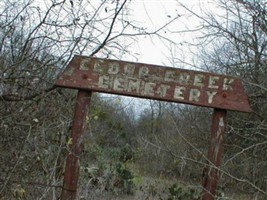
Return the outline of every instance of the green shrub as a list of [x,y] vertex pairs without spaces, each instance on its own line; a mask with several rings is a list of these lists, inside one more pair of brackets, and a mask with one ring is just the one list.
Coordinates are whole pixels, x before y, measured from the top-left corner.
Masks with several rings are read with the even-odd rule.
[[200,199],[200,191],[197,190],[193,188],[186,188],[184,189],[176,184],[175,182],[171,187],[168,188],[169,192],[169,195],[168,200],[196,200]]

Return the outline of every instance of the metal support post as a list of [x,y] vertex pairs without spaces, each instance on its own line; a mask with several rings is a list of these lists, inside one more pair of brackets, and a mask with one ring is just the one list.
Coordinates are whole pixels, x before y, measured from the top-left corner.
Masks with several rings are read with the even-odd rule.
[[227,111],[223,109],[216,109],[215,107],[213,114],[211,128],[211,143],[208,154],[208,163],[206,167],[204,168],[203,173],[203,191],[202,200],[214,200],[215,198],[217,186],[220,178],[218,168],[220,167],[221,163],[223,147],[223,139],[226,125],[225,120],[226,122],[226,115]]
[[76,199],[77,187],[79,176],[79,172],[80,166],[79,161],[79,157],[82,151],[84,134],[85,127],[86,121],[86,116],[87,114],[90,101],[91,93],[92,92],[88,91],[79,90],[78,93],[77,97],[75,110],[72,128],[71,136],[69,140],[69,150],[70,150],[69,154],[67,158],[65,171],[64,178],[63,187],[61,195],[61,200],[74,200]]

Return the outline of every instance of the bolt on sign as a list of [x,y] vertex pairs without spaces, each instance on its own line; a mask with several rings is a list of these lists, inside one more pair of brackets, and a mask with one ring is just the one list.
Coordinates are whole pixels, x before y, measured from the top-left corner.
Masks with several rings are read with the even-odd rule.
[[109,93],[130,96],[168,101],[195,105],[216,108],[246,112],[251,112],[247,97],[245,93],[241,82],[238,78],[227,76],[197,71],[188,70],[145,64],[103,59],[81,56],[75,56],[69,64],[67,68],[56,83],[57,86],[88,90],[98,92]]
[[218,168],[220,167],[223,147],[223,138],[226,125],[226,111],[230,110],[244,112],[252,112],[246,95],[240,79],[234,77],[198,71],[187,70],[161,66],[146,64],[121,61],[82,56],[74,56],[64,72],[60,76],[56,83],[57,86],[78,89],[78,93],[71,135],[72,142],[69,146],[70,152],[67,158],[61,197],[62,200],[72,200],[76,199],[77,188],[79,172],[79,156],[82,151],[82,141],[85,128],[86,115],[90,98],[92,92],[100,92],[167,101],[214,108],[211,126],[211,143],[209,148],[207,164],[203,170],[203,189],[202,200],[214,200],[218,183],[220,177]]

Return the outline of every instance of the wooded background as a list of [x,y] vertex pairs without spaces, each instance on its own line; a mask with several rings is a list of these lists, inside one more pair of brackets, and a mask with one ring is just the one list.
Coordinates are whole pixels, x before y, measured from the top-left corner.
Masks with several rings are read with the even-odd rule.
[[[197,37],[193,40],[181,43],[174,39],[166,37],[166,33],[174,33],[181,30],[173,30],[172,23],[178,20],[183,20],[183,15],[179,13],[175,16],[168,16],[165,24],[152,30],[148,29],[132,19],[132,14],[137,11],[131,9],[132,0],[94,1],[84,0],[76,1],[54,0],[42,2],[30,0],[18,1],[2,0],[0,4],[0,149],[0,199],[57,199],[60,195],[68,146],[71,142],[70,134],[77,91],[54,87],[55,81],[74,54],[107,58],[124,59],[128,58],[138,60],[138,55],[133,53],[131,46],[143,36],[160,39],[170,50],[166,53],[169,66],[178,67],[188,66],[195,69],[240,77],[243,82],[254,113],[228,112],[223,159],[220,173],[221,177],[217,199],[267,199],[267,64],[267,0],[215,0],[212,5],[223,11],[217,13],[204,8],[200,14],[177,0],[177,7],[184,15],[193,17],[201,22],[197,28],[184,30],[180,33],[196,33]],[[81,169],[79,187],[79,199],[111,199],[125,195],[139,195],[140,199],[150,198],[157,199],[198,199],[201,194],[202,171],[207,162],[207,153],[210,142],[210,125],[212,109],[148,100],[139,102],[139,106],[135,106],[120,97],[107,96],[94,93],[87,118],[86,136],[84,140],[84,148],[81,158]],[[190,63],[182,53],[182,45],[191,46],[198,50],[192,51]]]

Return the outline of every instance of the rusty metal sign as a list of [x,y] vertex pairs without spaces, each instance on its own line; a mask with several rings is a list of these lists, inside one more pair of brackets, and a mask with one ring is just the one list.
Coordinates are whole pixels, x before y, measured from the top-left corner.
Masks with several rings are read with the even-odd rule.
[[146,64],[121,61],[82,56],[74,56],[74,57],[56,83],[57,86],[107,93],[161,100],[208,107],[230,110],[245,112],[252,112],[241,81],[235,77],[197,71],[187,70],[161,66]]
[[211,129],[211,142],[208,155],[207,165],[203,171],[203,189],[202,200],[215,200],[216,191],[219,179],[219,168],[221,164],[223,145],[223,140],[226,124],[226,114],[227,110],[231,110],[245,112],[252,112],[246,95],[240,79],[234,77],[210,73],[146,64],[96,58],[92,57],[78,56],[74,57],[56,83],[57,86],[70,88],[79,89],[78,93],[71,137],[73,143],[69,146],[70,152],[67,159],[61,198],[63,200],[76,200],[79,172],[79,157],[82,151],[82,142],[85,126],[86,115],[92,91],[108,93],[145,98],[161,100],[214,108]]

